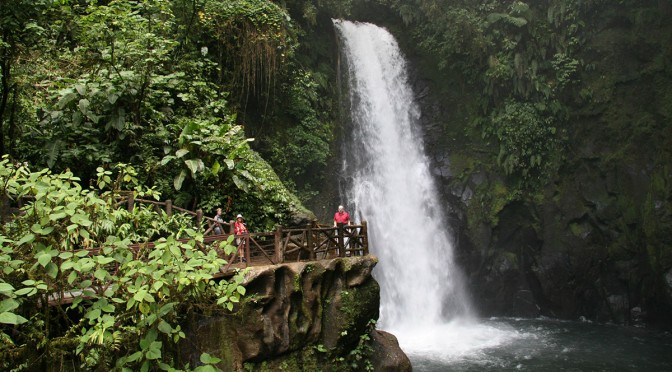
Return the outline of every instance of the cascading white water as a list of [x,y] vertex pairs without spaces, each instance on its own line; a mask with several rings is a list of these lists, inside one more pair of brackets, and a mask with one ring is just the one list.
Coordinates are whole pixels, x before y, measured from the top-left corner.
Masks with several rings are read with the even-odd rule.
[[387,327],[408,324],[436,324],[445,320],[445,316],[469,316],[470,306],[463,288],[460,272],[453,262],[451,241],[425,154],[423,142],[415,129],[420,114],[407,80],[406,63],[393,36],[384,29],[370,24],[337,21],[336,26],[340,33],[349,76],[351,116],[353,123],[352,138],[346,139],[344,171],[351,179],[347,197],[357,216],[361,216],[369,221],[372,248],[381,260],[375,276],[381,285],[381,325]]
[[406,352],[420,351],[443,355],[447,352],[463,354],[490,347],[510,338],[507,332],[481,326],[471,320],[471,307],[463,285],[462,274],[453,261],[453,249],[448,228],[424,151],[423,141],[416,128],[420,113],[407,78],[406,63],[393,36],[384,29],[371,24],[333,20],[341,41],[341,48],[347,67],[352,128],[348,128],[343,147],[343,175],[348,180],[345,192],[348,206],[354,209],[353,217],[368,220],[370,248],[380,258],[374,274],[381,286],[381,306],[378,327],[394,332]]

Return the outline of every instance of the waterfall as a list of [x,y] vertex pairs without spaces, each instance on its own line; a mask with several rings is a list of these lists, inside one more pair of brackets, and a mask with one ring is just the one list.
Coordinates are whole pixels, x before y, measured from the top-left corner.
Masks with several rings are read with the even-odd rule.
[[380,259],[373,274],[381,286],[381,301],[379,327],[385,329],[397,329],[428,328],[458,317],[468,317],[471,313],[460,270],[454,263],[452,241],[430,170],[422,138],[417,128],[420,112],[408,81],[406,63],[393,36],[384,29],[371,24],[334,20],[340,39],[342,53],[346,62],[351,123],[344,140],[342,173],[348,181],[345,192],[346,205],[353,210],[353,217],[368,220],[370,248]]
[[421,115],[408,80],[405,61],[393,36],[384,29],[371,24],[334,20],[346,64],[349,98],[350,123],[344,129],[342,177],[344,202],[352,212],[354,220],[368,220],[370,251],[380,258],[373,274],[381,287],[381,302],[378,328],[387,330],[396,335],[402,348],[411,358],[417,370],[443,370],[470,363],[485,365],[493,362],[490,351],[529,337],[538,340],[535,335],[517,331],[510,326],[499,322],[480,323],[475,320],[463,283],[463,275],[454,262],[451,236],[430,170],[418,124]]

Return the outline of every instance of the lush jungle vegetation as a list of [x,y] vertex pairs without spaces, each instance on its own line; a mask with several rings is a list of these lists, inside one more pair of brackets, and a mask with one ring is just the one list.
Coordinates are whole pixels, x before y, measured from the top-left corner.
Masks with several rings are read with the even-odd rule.
[[[325,91],[329,78],[298,52],[307,29],[316,24],[316,9],[311,3],[281,4],[260,0],[186,1],[9,0],[0,5],[0,139],[3,224],[0,233],[2,245],[0,283],[0,369],[107,369],[150,370],[190,367],[176,359],[177,344],[186,337],[180,325],[188,312],[230,310],[244,292],[239,274],[232,281],[215,283],[209,279],[224,263],[214,250],[205,253],[199,247],[203,233],[182,216],[167,217],[147,207],[129,212],[114,205],[120,190],[130,190],[141,196],[168,199],[180,206],[212,213],[221,206],[229,217],[242,212],[257,231],[311,217],[295,195],[310,196],[330,153],[333,121]],[[71,305],[50,307],[46,304],[69,290],[83,292]],[[129,243],[155,241],[155,249],[132,254]],[[203,354],[199,370],[207,370],[220,359]],[[98,255],[90,256],[84,248],[97,248]]]
[[[178,343],[186,338],[182,325],[189,312],[231,311],[245,293],[240,272],[229,281],[213,282],[213,276],[226,263],[217,252],[235,252],[230,239],[219,246],[202,249],[203,233],[192,225],[188,215],[158,213],[152,206],[138,207],[132,211],[116,206],[120,188],[133,189],[141,197],[158,197],[155,191],[140,186],[136,171],[130,166],[118,164],[112,172],[98,167],[95,187],[84,187],[71,171],[55,174],[48,170],[33,172],[24,165],[11,163],[6,156],[0,163],[0,178],[5,196],[11,199],[23,199],[31,201],[20,215],[3,224],[1,232],[0,273],[0,367],[5,370],[42,370],[105,369],[144,370],[185,366],[176,360]],[[212,370],[219,359],[204,353],[198,370]],[[130,249],[130,243],[154,241],[154,248]],[[50,307],[70,294],[75,293],[73,302]]]
[[46,167],[56,172],[68,170],[87,183],[95,179],[96,169],[120,162],[136,166],[140,183],[154,189],[181,206],[213,213],[219,205],[230,215],[243,212],[264,229],[291,218],[292,213],[301,209],[299,201],[280,183],[273,170],[250,148],[250,142],[262,150],[291,191],[304,191],[305,187],[297,189],[297,180],[323,166],[330,149],[331,127],[319,89],[327,78],[302,66],[296,52],[302,32],[285,7],[266,1],[56,1],[6,1],[0,11],[1,41],[0,151],[16,161],[27,162],[34,170]]
[[[666,16],[672,14],[668,0],[548,0],[537,2],[510,0],[284,0],[4,0],[0,5],[0,143],[3,216],[23,198],[34,200],[19,219],[3,224],[0,287],[1,352],[25,345],[54,360],[61,360],[58,350],[74,349],[83,368],[186,368],[170,358],[170,351],[183,336],[178,326],[183,303],[218,302],[225,307],[237,300],[237,285],[209,285],[207,279],[218,260],[174,239],[189,236],[196,242],[202,237],[178,217],[164,221],[144,209],[130,213],[112,208],[114,193],[123,189],[171,200],[177,205],[210,213],[221,206],[228,217],[242,212],[256,231],[313,217],[301,204],[316,206],[322,192],[335,184],[332,160],[337,155],[340,115],[337,48],[330,17],[347,17],[377,22],[391,29],[415,64],[415,80],[425,79],[434,103],[423,103],[427,118],[434,107],[451,108],[429,119],[428,139],[435,159],[450,154],[450,187],[471,190],[463,208],[475,264],[481,283],[511,283],[533,291],[548,315],[610,314],[612,320],[627,320],[629,308],[642,307],[663,317],[672,304],[664,279],[672,266],[671,136],[672,97],[670,37]],[[79,302],[55,315],[42,306],[50,294],[66,285],[84,289],[99,280],[116,283],[94,300]],[[130,241],[162,239],[157,253],[148,253],[148,269],[138,270],[138,261],[123,253]],[[504,290],[485,288],[480,295],[504,304],[512,296]],[[101,258],[77,257],[76,250],[93,246],[102,248]],[[614,296],[627,298],[627,310],[609,307]],[[201,280],[171,270],[188,264]],[[91,283],[75,281],[73,272],[89,273]],[[186,251],[193,260],[185,263],[174,252]],[[114,275],[102,269],[114,263],[121,269]],[[499,269],[519,270],[512,281]],[[583,304],[563,304],[565,298],[583,299]],[[204,368],[217,358],[204,355]],[[68,325],[72,312],[82,319]]]

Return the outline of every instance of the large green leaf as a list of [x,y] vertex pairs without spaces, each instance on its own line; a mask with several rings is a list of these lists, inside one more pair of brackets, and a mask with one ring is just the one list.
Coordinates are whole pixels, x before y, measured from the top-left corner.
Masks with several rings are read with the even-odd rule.
[[44,252],[40,254],[39,254],[37,259],[39,264],[46,268],[47,264],[51,262],[52,256],[49,252]]
[[155,341],[153,342],[152,342],[149,348],[146,353],[146,358],[150,360],[158,359],[161,358],[161,354],[162,342],[160,341]]
[[19,246],[25,243],[31,243],[34,241],[35,237],[35,235],[33,234],[26,234],[15,244],[18,246]]
[[216,176],[218,174],[221,167],[219,161],[215,160],[215,161],[211,169],[212,174]]
[[19,302],[11,298],[7,298],[0,302],[0,312],[6,312],[11,311],[19,307]]
[[4,313],[0,313],[0,323],[5,324],[18,325],[27,322],[28,320],[21,316],[10,312],[2,312]]
[[60,92],[62,96],[56,106],[60,109],[62,109],[75,99],[78,95],[70,89],[67,89]]
[[179,175],[175,177],[174,182],[174,188],[179,191],[181,189],[183,182],[186,177],[186,172],[183,170],[182,170]]
[[117,130],[120,131],[124,128],[125,120],[125,110],[122,108],[120,108],[114,112],[113,113],[110,117],[110,119],[108,123],[108,126]]
[[14,290],[14,288],[11,284],[2,282],[4,283],[0,283],[0,293],[5,294],[9,293]]
[[199,158],[200,159],[189,159],[184,161],[184,162],[190,170],[192,172],[192,176],[199,172],[203,170],[205,168],[204,165],[203,161]]

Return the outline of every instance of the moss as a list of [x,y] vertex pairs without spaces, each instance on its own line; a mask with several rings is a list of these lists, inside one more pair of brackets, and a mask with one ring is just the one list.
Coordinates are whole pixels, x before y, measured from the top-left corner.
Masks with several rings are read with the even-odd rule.
[[477,231],[477,227],[483,223],[489,226],[496,227],[499,223],[499,215],[508,204],[520,198],[520,192],[509,188],[503,181],[498,180],[484,184],[478,187],[476,191],[477,198],[468,204],[468,223],[470,231]]
[[625,224],[631,224],[639,222],[639,212],[637,207],[635,201],[628,196],[623,194],[620,194],[617,199],[617,204],[622,214],[622,219]]
[[464,179],[469,176],[476,167],[477,160],[471,157],[464,154],[450,154],[450,168],[453,173],[460,179]]
[[318,353],[315,346],[307,346],[299,351],[291,352],[274,359],[261,362],[248,362],[244,363],[244,370],[249,371],[269,372],[276,371],[324,371],[333,370],[334,366],[328,361],[322,353]]
[[576,223],[571,223],[569,227],[573,235],[578,237],[581,236],[584,231],[584,230],[580,224]]
[[302,292],[302,277],[300,273],[298,273],[294,275],[293,280],[293,288],[294,292]]

